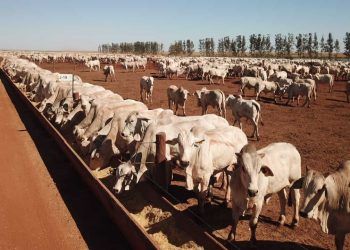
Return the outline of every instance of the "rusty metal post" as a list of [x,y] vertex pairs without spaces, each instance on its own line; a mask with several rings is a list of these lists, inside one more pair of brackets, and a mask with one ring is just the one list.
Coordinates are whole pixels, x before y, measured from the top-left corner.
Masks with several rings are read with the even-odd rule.
[[169,185],[170,185],[172,173],[171,167],[166,163],[166,134],[163,132],[156,134],[156,152],[155,163],[156,165],[153,172],[153,177],[156,183],[157,183],[166,190],[168,190]]

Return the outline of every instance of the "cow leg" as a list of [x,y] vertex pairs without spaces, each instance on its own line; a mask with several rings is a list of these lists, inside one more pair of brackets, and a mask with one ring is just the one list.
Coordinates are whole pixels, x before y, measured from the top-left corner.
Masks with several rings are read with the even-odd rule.
[[343,248],[345,238],[345,234],[341,233],[336,233],[335,236],[335,241],[336,249],[338,250],[342,250]]
[[286,191],[284,187],[283,189],[278,192],[279,199],[280,203],[280,213],[279,222],[280,226],[284,225],[286,217],[285,215],[286,213],[286,204],[287,200]]
[[294,211],[293,211],[294,213],[292,222],[292,226],[297,226],[299,222],[299,214],[300,196],[300,190],[296,189],[292,189],[291,191],[290,189],[292,201]]
[[298,95],[297,100],[297,106],[299,106],[300,100],[300,95]]
[[183,111],[183,116],[186,116],[185,109],[185,103],[182,107]]
[[144,102],[143,97],[143,92],[141,88],[140,93],[140,98],[142,102]]
[[317,92],[316,87],[315,85],[313,91],[314,97],[314,101],[316,101],[317,97]]
[[171,109],[171,101],[169,97],[168,100],[168,108]]
[[200,184],[201,184],[200,190],[198,196],[198,203],[199,211],[201,215],[204,215],[204,210],[205,200],[207,196],[208,191],[207,187],[208,188],[210,183],[210,179],[211,175],[210,174],[206,176],[205,176]]
[[288,106],[289,103],[291,99],[288,97],[288,99],[285,105]]
[[239,125],[240,129],[243,130],[242,126],[242,122],[241,122],[240,118],[241,117],[237,118]]
[[178,108],[178,104],[175,104],[175,115],[177,115]]
[[231,229],[228,236],[228,240],[231,241],[235,241],[236,239],[236,229],[239,221],[239,217],[242,215],[243,211],[232,202],[232,224]]
[[[308,102],[308,98],[307,96],[302,106],[303,108]],[[309,108],[309,105],[308,106]]]
[[[227,168],[224,172],[225,174],[223,176],[223,184],[226,184],[226,192],[225,199],[226,207],[227,205],[231,199],[231,188],[230,184],[231,180],[231,175],[226,171],[228,171]],[[226,175],[226,179],[225,177]]]
[[218,109],[219,116],[223,117],[223,113],[220,105],[219,104]]
[[258,122],[257,122],[253,120],[252,120],[254,127],[253,135],[250,137],[254,138],[255,135],[258,141],[260,138],[258,128]]
[[258,200],[256,204],[253,208],[253,210],[252,217],[251,217],[249,225],[251,230],[251,236],[250,241],[255,242],[256,242],[256,230],[259,216],[261,212],[264,199],[262,198],[264,197],[260,197],[256,200]]

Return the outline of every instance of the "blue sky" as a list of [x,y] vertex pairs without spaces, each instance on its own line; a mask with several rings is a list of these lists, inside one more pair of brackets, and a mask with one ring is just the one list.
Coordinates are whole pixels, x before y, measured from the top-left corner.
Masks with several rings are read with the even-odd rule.
[[345,32],[350,32],[350,0],[247,0],[219,0],[215,1],[203,0],[107,0],[94,1],[84,0],[56,1],[46,0],[0,0],[0,49],[68,50],[96,50],[99,43],[145,41],[149,40],[163,42],[166,47],[175,40],[192,39],[197,45],[198,39],[208,37],[220,38],[228,35],[232,37],[239,34],[248,35],[252,33],[272,34],[281,33],[300,33],[317,32],[320,38],[322,34],[326,35],[330,32],[342,42]]

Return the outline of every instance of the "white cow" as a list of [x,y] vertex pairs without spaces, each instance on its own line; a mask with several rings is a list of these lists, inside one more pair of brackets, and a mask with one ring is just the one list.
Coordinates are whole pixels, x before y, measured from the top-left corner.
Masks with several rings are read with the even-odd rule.
[[299,100],[301,96],[305,96],[306,98],[304,104],[301,106],[305,106],[307,103],[309,108],[314,87],[309,83],[303,82],[305,83],[294,83],[290,85],[287,89],[288,97],[288,101],[287,99],[286,105],[288,105],[291,99],[297,97],[297,105],[299,105]]
[[318,74],[318,73],[314,75],[314,79],[315,79],[317,84],[322,83],[330,84],[329,85],[329,92],[332,92],[334,84],[334,76],[330,74]]
[[279,89],[279,84],[273,81],[260,81],[256,86],[256,100],[259,100],[261,92],[262,92],[265,94],[269,93],[273,93],[274,97],[274,101],[276,104],[276,94]]
[[152,102],[152,97],[154,85],[154,79],[153,77],[143,76],[140,81],[140,98],[143,103],[144,101],[143,95],[144,96],[145,94],[145,100],[147,101],[149,100],[151,104]]
[[100,61],[98,60],[89,60],[91,61],[87,61],[85,64],[85,67],[86,65],[89,69],[91,73],[91,70],[100,71]]
[[250,137],[255,137],[255,135],[258,141],[260,139],[258,127],[259,120],[259,118],[261,123],[263,126],[263,123],[261,117],[261,109],[260,105],[257,101],[253,100],[245,100],[240,96],[236,97],[232,95],[229,95],[226,100],[226,106],[227,106],[231,109],[232,113],[232,114],[235,119],[233,126],[238,122],[239,125],[242,130],[242,124],[240,118],[244,117],[251,121],[254,125],[254,129],[253,133]]
[[[229,125],[226,120],[222,118],[218,119],[217,115],[205,115],[207,116],[202,116],[197,120],[192,120],[187,117],[181,117],[173,116],[177,119],[180,118],[178,122],[174,122],[164,125],[158,125],[157,122],[153,122],[148,126],[146,131],[139,144],[134,156],[127,163],[121,164],[118,168],[116,175],[117,178],[114,190],[118,193],[122,192],[126,186],[125,183],[132,179],[137,183],[145,172],[149,169],[152,169],[154,165],[154,159],[156,151],[155,139],[157,134],[161,132],[166,133],[167,145],[165,155],[167,160],[167,164],[170,164],[170,161],[179,154],[177,143],[177,141],[172,141],[177,139],[179,133],[183,130],[188,131],[193,127],[198,126],[208,130],[208,129],[221,128]],[[210,116],[214,116],[214,119],[209,119]]]
[[[134,152],[134,148],[129,147],[131,140],[128,140],[130,132],[129,128],[133,127],[133,130],[142,131],[144,132],[138,132],[143,134],[149,124],[149,123],[155,120],[159,117],[172,115],[174,113],[170,110],[156,109],[151,110],[141,109],[137,110],[134,106],[133,110],[129,110],[125,109],[121,112],[115,113],[111,123],[110,129],[105,136],[99,146],[95,146],[95,148],[91,148],[91,157],[90,166],[93,166],[95,168],[101,168],[105,167],[109,164],[111,159],[114,155],[120,158],[121,155],[125,154],[129,150],[131,154]],[[126,127],[126,121],[129,122]]]
[[307,169],[306,176],[301,178],[293,184],[292,188],[298,189],[303,188],[304,194],[304,198],[302,208],[300,211],[300,216],[307,218],[312,218],[318,220],[324,233],[335,235],[335,243],[337,250],[343,249],[345,235],[350,232],[350,160],[349,160],[342,163],[336,171],[326,177],[321,173],[315,170]]
[[225,118],[226,116],[226,111],[225,94],[219,89],[213,90],[209,90],[204,87],[200,90],[196,90],[194,94],[197,98],[197,103],[198,107],[202,107],[202,115],[207,114],[208,106],[211,106],[218,109],[219,115]]
[[110,76],[111,81],[114,80],[114,81],[116,80],[115,75],[115,71],[113,65],[105,65],[103,69],[103,70],[105,77],[105,82],[107,82],[108,75],[109,76]]
[[177,114],[178,108],[180,105],[182,108],[184,117],[186,115],[185,113],[185,109],[186,101],[188,97],[189,93],[190,92],[182,87],[182,85],[179,89],[178,87],[174,85],[170,85],[167,90],[168,103],[169,109],[173,109],[172,108],[175,104],[175,115]]
[[256,94],[258,84],[263,80],[257,77],[242,77],[240,81],[241,86],[240,90],[243,95],[245,95],[244,89],[246,88],[251,89],[252,87],[255,91]]
[[[282,226],[285,222],[286,205],[287,197],[285,188],[288,187],[301,177],[301,158],[299,152],[292,144],[286,143],[273,143],[257,151],[254,145],[248,145],[244,147],[238,155],[238,166],[234,171],[231,179],[232,201],[232,211],[233,219],[232,228],[229,234],[229,240],[235,240],[236,234],[236,229],[240,216],[247,210],[252,208],[253,213],[249,224],[251,232],[251,241],[256,241],[256,231],[258,220],[264,201],[269,199],[274,193],[278,193],[281,207],[279,222]],[[294,206],[294,215],[292,225],[297,225],[300,217],[298,215],[300,194],[298,189],[290,189],[289,203],[291,206],[291,200]]]
[[214,84],[213,79],[215,77],[220,78],[222,79],[222,83],[224,86],[224,80],[228,72],[228,70],[226,69],[217,68],[213,68],[208,71],[209,81],[210,84]]
[[[199,191],[198,200],[199,209],[203,213],[204,211],[204,202],[209,190],[211,176],[221,172],[230,166],[237,163],[236,153],[239,153],[243,146],[248,143],[247,137],[241,129],[231,126],[223,128],[204,131],[204,133],[195,134],[191,131],[181,131],[176,139],[179,146],[179,157],[181,165],[186,168],[187,187],[190,186],[188,179],[192,179],[194,190]],[[225,199],[227,203],[230,199],[230,189],[227,187]]]

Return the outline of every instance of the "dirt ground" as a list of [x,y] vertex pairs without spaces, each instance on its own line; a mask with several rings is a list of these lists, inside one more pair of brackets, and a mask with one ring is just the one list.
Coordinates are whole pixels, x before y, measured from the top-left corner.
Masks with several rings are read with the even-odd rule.
[[1,169],[0,182],[0,249],[100,249],[125,249],[129,248],[127,243],[119,231],[111,221],[106,212],[70,165],[68,160],[54,143],[50,137],[21,102],[15,98],[11,89],[0,81],[0,165]]
[[[262,117],[265,125],[260,127],[261,141],[250,140],[259,148],[263,147],[273,142],[289,142],[296,146],[302,157],[302,167],[304,173],[306,166],[319,170],[325,173],[334,171],[341,161],[350,159],[350,134],[349,130],[350,120],[350,104],[346,103],[345,88],[345,82],[335,82],[334,93],[328,93],[328,86],[320,85],[318,92],[318,98],[316,102],[312,102],[311,108],[297,107],[295,102],[290,106],[284,106],[285,100],[281,101],[276,106],[270,96],[263,96],[261,103],[262,107]],[[117,78],[116,82],[104,82],[104,76],[102,72],[90,72],[84,66],[65,63],[56,63],[54,71],[62,73],[73,73],[79,75],[84,81],[100,85],[121,95],[125,98],[140,100],[139,89],[139,81],[142,75],[151,75],[156,77],[152,104],[148,108],[167,108],[166,88],[170,85],[183,86],[192,93],[196,90],[205,87],[212,89],[220,88],[227,94],[237,94],[239,89],[238,78],[229,78],[225,80],[225,85],[208,85],[207,81],[195,80],[187,80],[182,77],[172,80],[157,77],[157,71],[151,63],[146,71],[128,72],[117,65],[116,70]],[[269,204],[264,206],[258,226],[257,235],[259,249],[334,249],[334,236],[324,234],[321,230],[319,225],[314,221],[301,218],[300,226],[296,229],[292,229],[289,225],[292,219],[292,211],[288,207],[287,214],[287,226],[277,227],[277,222],[279,215],[279,205],[277,196],[273,196]],[[207,207],[204,219],[210,226],[219,239],[225,239],[229,231],[231,219],[230,209],[224,208],[215,203]],[[184,209],[189,207],[195,209],[196,200],[191,192],[184,191],[183,182],[183,175],[181,171],[175,171],[175,178],[170,191],[179,200],[178,207]],[[237,231],[237,246],[244,248],[250,248],[248,242],[250,234],[247,220],[240,220]],[[201,115],[201,108],[197,107],[195,97],[191,96],[187,102],[186,115]],[[243,129],[249,136],[252,131],[252,126],[243,121]],[[53,64],[40,64],[42,68],[53,70]],[[350,249],[350,239],[348,235],[343,249]],[[228,108],[227,116],[228,122],[233,123],[232,114]],[[215,191],[219,201],[222,196],[221,192]],[[249,91],[247,98],[251,98],[254,91]],[[218,112],[209,108],[209,112]]]

